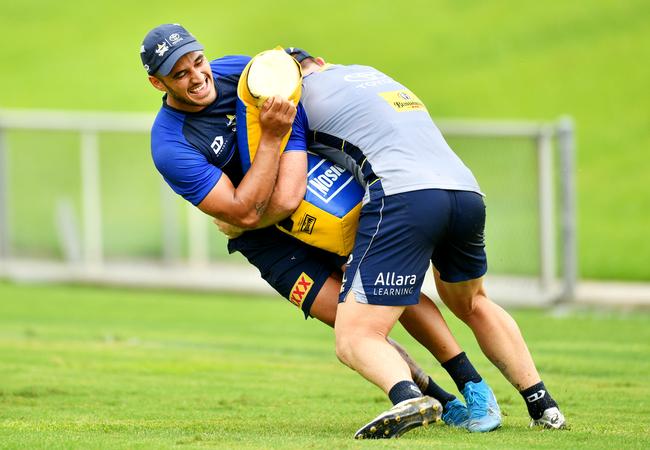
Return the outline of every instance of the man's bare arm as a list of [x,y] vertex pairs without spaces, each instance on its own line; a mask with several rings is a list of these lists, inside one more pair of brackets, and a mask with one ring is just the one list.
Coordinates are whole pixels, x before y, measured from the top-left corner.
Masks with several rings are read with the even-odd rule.
[[[299,205],[305,195],[307,180],[307,156],[305,152],[294,151],[284,153],[280,159],[280,165],[277,181],[267,209],[256,228],[263,228],[274,224],[290,216]],[[215,219],[214,222],[222,233],[232,239],[237,237],[247,230],[219,219]]]
[[294,151],[283,153],[280,163],[276,184],[270,199],[268,207],[262,218],[256,228],[261,228],[275,224],[288,217],[292,214],[299,205],[305,196],[307,181],[307,157],[306,152]]
[[272,97],[263,106],[260,115],[260,121],[262,133],[256,156],[250,168],[236,189],[228,177],[224,173],[213,188],[198,206],[203,212],[214,217],[242,228],[252,228],[257,227],[268,206],[275,184],[279,167],[281,138],[289,131],[297,110],[292,103],[279,97]]

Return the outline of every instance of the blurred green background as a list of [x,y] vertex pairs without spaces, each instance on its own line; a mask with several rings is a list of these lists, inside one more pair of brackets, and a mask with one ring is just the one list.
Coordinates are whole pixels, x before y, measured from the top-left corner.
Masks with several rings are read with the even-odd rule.
[[[163,22],[181,22],[204,44],[209,58],[229,54],[253,54],[277,44],[300,46],[333,62],[371,64],[404,83],[425,102],[434,118],[466,118],[554,120],[565,113],[573,117],[577,126],[577,161],[579,260],[581,277],[650,280],[650,242],[644,235],[650,228],[650,167],[646,155],[650,148],[650,1],[527,1],[414,1],[403,4],[393,1],[263,2],[259,1],[196,3],[161,1],[144,3],[120,0],[108,2],[9,0],[0,5],[0,28],[4,35],[0,65],[0,108],[22,108],[156,112],[161,95],[149,86],[139,60],[139,46],[147,30]],[[21,197],[12,200],[17,245],[49,241],[41,232],[44,222],[51,222],[52,192],[69,192],[77,202],[78,150],[67,150],[71,141],[76,147],[78,138],[62,133],[42,139],[33,133],[11,133],[12,169],[10,184],[14,194]],[[118,135],[107,139],[115,149],[104,163],[101,183],[119,187],[103,206],[104,215],[112,221],[105,225],[106,241],[113,241],[116,254],[121,246],[148,249],[148,240],[160,240],[160,231],[142,219],[157,212],[161,192],[150,182],[158,176],[151,165],[146,139]],[[509,261],[490,255],[497,267],[518,266],[517,257]],[[476,173],[482,185],[490,184],[488,169],[486,174]],[[537,219],[523,218],[532,228]],[[491,210],[493,216],[508,213],[500,210]]]

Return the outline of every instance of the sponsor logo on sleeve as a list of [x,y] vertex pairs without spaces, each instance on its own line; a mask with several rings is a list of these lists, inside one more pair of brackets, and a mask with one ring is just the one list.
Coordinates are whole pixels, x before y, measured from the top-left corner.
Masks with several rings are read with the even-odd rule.
[[223,136],[216,136],[213,141],[211,145],[211,148],[215,154],[215,155],[219,156],[219,154],[222,148],[223,148],[224,140]]
[[426,107],[416,95],[407,90],[399,90],[397,91],[393,91],[378,93],[396,112],[419,111],[426,111]]
[[314,282],[307,274],[303,272],[293,286],[291,290],[289,300],[295,305],[300,308],[302,305],[304,299],[312,288]]
[[236,130],[236,115],[232,114],[226,114],[227,121],[226,126],[229,127],[234,133]]

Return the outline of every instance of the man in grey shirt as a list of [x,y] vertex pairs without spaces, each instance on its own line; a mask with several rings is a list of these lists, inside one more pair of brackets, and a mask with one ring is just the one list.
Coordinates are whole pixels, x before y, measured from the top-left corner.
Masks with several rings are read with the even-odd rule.
[[[483,277],[487,270],[487,260],[484,248],[485,207],[479,186],[471,172],[452,151],[431,119],[423,103],[408,89],[372,67],[329,65],[299,49],[286,49],[301,63],[304,74],[302,104],[305,108],[313,149],[329,147],[345,154],[344,161],[356,163],[367,188],[354,250],[348,260],[336,317],[336,348],[339,359],[385,391],[395,406],[360,429],[356,436],[362,438],[390,437],[418,424],[416,410],[421,404],[422,395],[411,380],[408,368],[385,339],[406,306],[417,304],[422,282],[429,263],[433,263],[437,289],[445,304],[471,328],[485,353],[524,398],[534,425],[550,428],[564,428],[565,419],[542,382],[518,327],[509,314],[489,299],[483,286]],[[492,392],[461,354],[442,364],[446,369],[461,375],[453,378],[467,381],[457,385],[467,401],[470,412],[469,431],[488,431],[501,425],[500,411]],[[409,425],[399,419],[409,417]]]

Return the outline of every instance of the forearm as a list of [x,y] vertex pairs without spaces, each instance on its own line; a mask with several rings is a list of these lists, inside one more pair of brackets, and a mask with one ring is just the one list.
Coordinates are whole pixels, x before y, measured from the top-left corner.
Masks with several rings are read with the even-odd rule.
[[261,137],[256,152],[256,156],[248,171],[236,188],[225,174],[220,178],[215,186],[197,206],[204,212],[221,221],[229,223],[241,228],[254,228],[258,226],[259,222],[267,208],[278,176],[279,164],[283,137],[290,131],[296,110],[293,104],[279,97],[272,97],[265,102],[260,113],[260,122],[262,130]]
[[[287,197],[282,188],[285,184],[278,181],[269,200],[268,206],[256,226],[248,227],[242,227],[223,219],[215,218],[214,222],[222,233],[226,235],[230,240],[238,237],[247,230],[265,228],[275,224],[291,215],[300,202]],[[304,195],[304,188],[302,192],[298,190],[293,192],[294,196],[299,195],[301,199]],[[279,172],[281,173],[283,169],[281,162]]]
[[268,206],[259,221],[255,229],[264,228],[275,224],[283,220],[291,215],[295,211],[295,207],[289,209],[287,205],[278,200],[279,195],[275,195],[275,190],[274,193],[270,198]]
[[273,193],[278,173],[279,165],[281,139],[274,136],[263,136],[257,150],[255,160],[235,191],[234,196],[235,209],[226,220],[234,225],[244,228],[257,228],[261,219],[265,216]]
[[[265,228],[273,225],[283,220],[291,215],[300,203],[286,198],[286,194],[281,191],[276,183],[276,188],[270,198],[268,206],[266,210],[255,227],[244,228],[223,220],[215,219],[214,221],[222,233],[226,234],[231,239],[237,237],[247,230]],[[304,195],[304,190],[299,194],[301,199]]]
[[256,228],[261,228],[275,224],[290,216],[299,206],[305,195],[307,183],[307,156],[305,152],[297,151],[285,151],[280,160],[280,164],[277,181],[265,212]]

